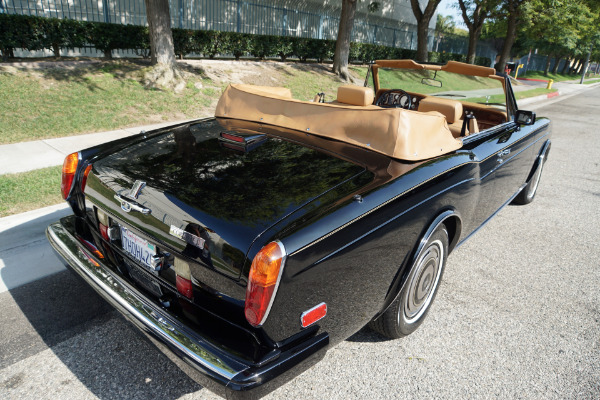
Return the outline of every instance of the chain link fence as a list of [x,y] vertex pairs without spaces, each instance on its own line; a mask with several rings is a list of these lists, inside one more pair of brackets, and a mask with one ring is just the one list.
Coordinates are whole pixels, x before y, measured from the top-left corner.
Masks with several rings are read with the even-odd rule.
[[[186,29],[228,31],[255,34],[289,36],[336,40],[339,23],[340,7],[341,2],[308,0],[169,0],[172,27]],[[0,0],[0,13],[18,14],[124,24],[147,25],[145,4],[143,0]],[[352,36],[354,41],[416,50],[417,45],[417,33],[415,24],[390,19],[383,16],[359,11],[356,16]],[[468,45],[466,37],[450,36],[436,37],[433,29],[430,29],[429,46],[430,51],[450,52],[466,54]],[[496,50],[488,44],[481,42],[478,47],[477,55],[490,58],[493,62],[496,56]],[[405,5],[404,13],[413,12]],[[123,52],[125,56],[131,56],[130,52]]]

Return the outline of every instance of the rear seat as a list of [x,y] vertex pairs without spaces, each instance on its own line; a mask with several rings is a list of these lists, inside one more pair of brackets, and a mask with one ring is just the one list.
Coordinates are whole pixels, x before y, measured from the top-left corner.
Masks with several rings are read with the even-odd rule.
[[[442,98],[426,97],[419,102],[418,111],[421,112],[428,112],[435,111],[440,113],[445,116],[450,130],[454,137],[460,137],[463,123],[463,108],[461,103],[457,101]],[[465,135],[478,132],[477,120],[471,119],[465,133]]]

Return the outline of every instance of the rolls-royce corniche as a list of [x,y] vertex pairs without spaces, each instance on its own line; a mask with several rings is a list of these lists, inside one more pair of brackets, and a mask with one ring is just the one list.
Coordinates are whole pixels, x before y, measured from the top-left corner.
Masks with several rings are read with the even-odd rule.
[[175,363],[200,384],[225,397],[259,397],[280,386],[321,359],[327,350],[367,325],[389,339],[407,336],[421,325],[433,304],[449,255],[507,204],[526,204],[533,201],[550,148],[549,120],[518,108],[509,78],[490,68],[453,62],[443,65],[425,64],[407,60],[379,60],[369,65],[364,86],[341,85],[334,100],[319,94],[311,101],[295,100],[288,88],[230,84],[218,101],[214,117],[166,127],[69,154],[63,164],[61,191],[74,213],[47,227],[47,237],[63,262],[132,322]]

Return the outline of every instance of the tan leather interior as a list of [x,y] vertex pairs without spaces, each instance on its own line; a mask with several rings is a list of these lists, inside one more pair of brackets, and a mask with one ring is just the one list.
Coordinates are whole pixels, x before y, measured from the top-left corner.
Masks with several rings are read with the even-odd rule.
[[478,123],[476,119],[477,118],[473,118],[469,120],[468,130],[470,135],[471,134],[478,133],[479,131]]
[[353,85],[343,85],[338,87],[337,94],[337,102],[340,103],[358,106],[365,106],[372,105],[374,100],[374,93],[372,89],[368,87],[364,87]]
[[444,115],[448,123],[451,124],[457,121],[462,119],[463,111],[462,105],[460,102],[443,98],[427,97],[419,101],[418,111],[424,112],[433,111],[437,111]]
[[228,86],[218,102],[215,113],[215,117],[249,121],[292,129],[364,147],[397,159],[413,161],[423,160],[454,151],[462,147],[462,141],[454,138],[448,127],[445,117],[437,113],[425,113],[397,108],[383,108],[372,106],[361,107],[339,104],[318,103],[287,98],[280,95],[282,91],[276,90],[271,92],[249,85],[233,84]]
[[[420,100],[418,108],[418,112],[426,112],[435,111],[441,113],[446,119],[448,126],[454,137],[458,137],[461,135],[463,122],[463,108],[461,103],[457,101],[443,98],[438,98],[429,96]],[[466,136],[470,132],[465,132]]]

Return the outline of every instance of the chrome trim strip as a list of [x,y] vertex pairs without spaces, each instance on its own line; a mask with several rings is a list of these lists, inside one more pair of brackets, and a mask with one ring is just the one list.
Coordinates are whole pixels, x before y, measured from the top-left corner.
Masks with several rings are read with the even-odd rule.
[[[163,310],[146,299],[133,287],[113,273],[86,250],[61,223],[57,222],[49,226],[46,231],[47,238],[52,246],[65,261],[100,294],[139,327],[146,332],[152,334],[170,347],[175,349],[183,354],[185,359],[199,371],[208,374],[214,373],[225,379],[230,380],[243,371],[249,369],[247,365],[227,357],[225,353],[221,354],[209,343],[203,338],[193,334]],[[96,260],[98,267],[93,264],[91,260]]]

